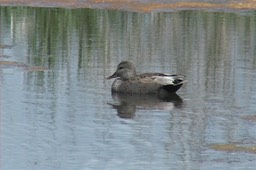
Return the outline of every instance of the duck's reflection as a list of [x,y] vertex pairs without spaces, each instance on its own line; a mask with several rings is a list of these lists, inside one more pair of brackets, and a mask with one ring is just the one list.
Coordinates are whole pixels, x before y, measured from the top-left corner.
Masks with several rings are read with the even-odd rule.
[[117,104],[113,104],[109,103],[109,106],[110,105],[117,110],[117,113],[120,118],[133,118],[135,115],[136,109],[151,110],[171,110],[176,107],[177,108],[181,108],[183,102],[180,96],[175,93],[166,95],[158,96],[160,95],[142,95],[128,94],[112,93],[112,96],[115,101],[119,103]]

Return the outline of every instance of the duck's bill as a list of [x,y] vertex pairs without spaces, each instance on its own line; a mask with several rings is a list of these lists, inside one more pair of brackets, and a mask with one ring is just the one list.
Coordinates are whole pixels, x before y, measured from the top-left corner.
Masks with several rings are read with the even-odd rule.
[[114,74],[106,78],[109,79],[116,78],[117,76],[115,72]]

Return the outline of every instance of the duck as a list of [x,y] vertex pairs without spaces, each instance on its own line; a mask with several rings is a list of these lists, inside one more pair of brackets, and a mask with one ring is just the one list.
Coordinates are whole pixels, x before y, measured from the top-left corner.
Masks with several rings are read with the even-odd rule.
[[154,73],[150,73],[136,74],[136,70],[134,64],[128,61],[123,61],[117,65],[116,71],[110,76],[106,78],[109,79],[115,79],[111,87],[111,91],[115,93],[137,94],[161,94],[176,93],[186,81],[184,75],[180,74],[174,74]]

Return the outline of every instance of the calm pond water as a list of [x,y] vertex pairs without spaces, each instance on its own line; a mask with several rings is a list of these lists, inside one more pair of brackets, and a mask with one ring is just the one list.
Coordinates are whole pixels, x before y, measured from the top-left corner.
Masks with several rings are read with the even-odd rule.
[[[187,11],[176,11],[165,13],[138,13],[108,10],[7,7],[0,7],[0,164],[0,168],[4,170],[36,169],[49,170],[63,169],[70,170],[103,169],[203,169],[254,169],[256,164],[256,16],[256,11],[207,11],[203,10]],[[128,60],[135,64],[138,72],[183,73],[189,81],[174,95],[167,99],[161,99],[151,96],[129,96],[111,95],[111,81],[105,79],[115,71],[118,62]]]

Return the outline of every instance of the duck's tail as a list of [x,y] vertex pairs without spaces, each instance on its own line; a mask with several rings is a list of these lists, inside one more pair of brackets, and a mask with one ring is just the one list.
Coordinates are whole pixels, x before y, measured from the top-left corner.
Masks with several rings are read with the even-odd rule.
[[187,82],[187,80],[185,80],[185,76],[183,75],[170,75],[172,76],[174,80],[173,81],[173,85],[177,86],[178,85],[183,84]]
[[181,88],[182,85],[188,81],[186,79],[185,81],[185,76],[183,75],[171,75],[170,77],[174,78],[173,79],[172,83],[170,84],[163,85],[163,89],[164,89],[170,93],[174,93]]

